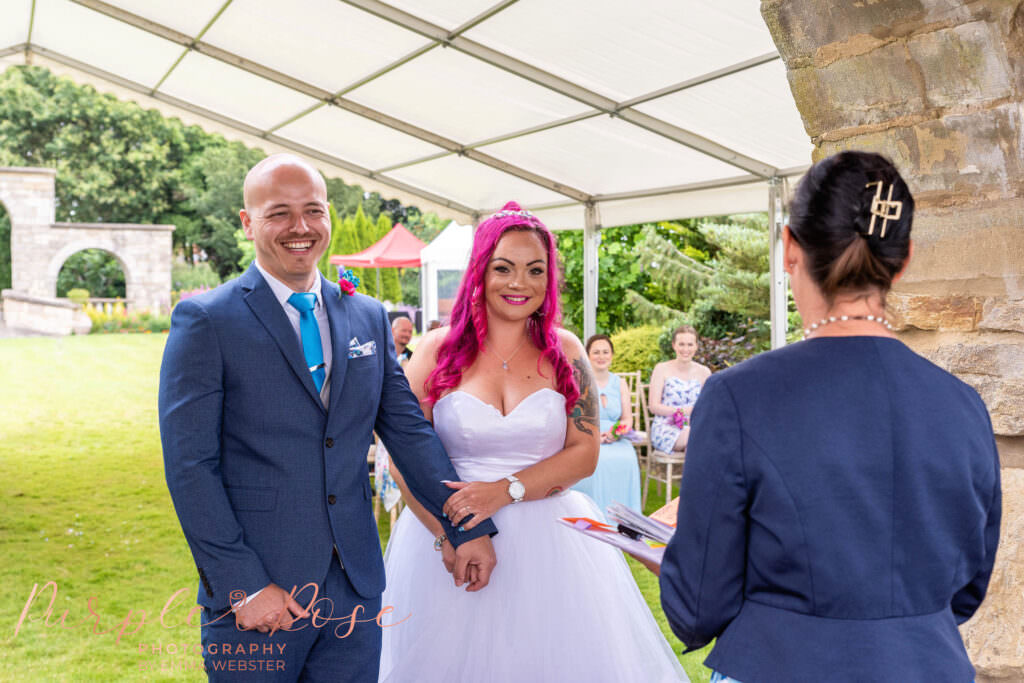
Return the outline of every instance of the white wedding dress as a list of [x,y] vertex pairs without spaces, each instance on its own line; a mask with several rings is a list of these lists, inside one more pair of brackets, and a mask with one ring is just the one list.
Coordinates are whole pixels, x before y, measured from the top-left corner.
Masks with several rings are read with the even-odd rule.
[[[456,588],[433,545],[433,536],[407,508],[394,527],[385,556],[387,586],[382,603],[395,609],[384,623],[405,621],[384,629],[380,680],[392,683],[511,683],[578,682],[654,683],[688,680],[650,612],[619,550],[558,524],[558,518],[582,516],[601,518],[595,504],[585,495],[572,489],[558,496],[504,506],[492,517],[499,531],[493,540],[498,563],[488,585],[478,593]],[[566,426],[564,396],[549,388],[530,394],[507,416],[467,392],[454,391],[434,404],[434,425],[460,477],[466,481],[494,481],[523,469],[563,449]]]

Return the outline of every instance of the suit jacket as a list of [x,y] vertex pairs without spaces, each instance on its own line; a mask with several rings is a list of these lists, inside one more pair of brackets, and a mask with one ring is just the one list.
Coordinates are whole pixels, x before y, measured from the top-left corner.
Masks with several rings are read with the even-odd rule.
[[[441,521],[454,545],[497,531],[489,522],[459,534],[441,516],[442,503],[454,492],[440,482],[459,479],[435,433],[425,419],[396,360],[386,313],[378,302],[361,294],[341,296],[338,286],[322,278],[322,292],[329,319],[333,357],[329,406],[324,407],[305,363],[299,338],[262,274],[252,265],[240,278],[176,305],[160,371],[159,412],[167,484],[200,575],[199,602],[212,609],[226,608],[233,590],[249,595],[272,582],[286,589],[324,581],[335,547],[352,584],[361,597],[372,598],[384,591],[385,579],[378,531],[371,511],[371,492],[366,455],[376,429],[418,500]],[[375,354],[349,358],[350,344],[376,344]]]
[[763,681],[971,681],[974,674],[956,626],[973,615],[985,595],[998,543],[1001,504],[998,454],[986,408],[973,389],[892,339],[874,337],[816,338],[756,357],[709,378],[694,409],[676,532],[667,549],[661,572],[662,604],[674,632],[693,649],[719,638],[706,664],[744,683]]

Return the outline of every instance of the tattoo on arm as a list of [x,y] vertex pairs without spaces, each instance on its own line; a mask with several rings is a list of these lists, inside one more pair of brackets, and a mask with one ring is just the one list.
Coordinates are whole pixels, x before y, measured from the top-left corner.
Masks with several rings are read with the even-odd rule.
[[559,486],[555,486],[546,493],[544,497],[552,497],[560,494],[563,490],[563,488]]
[[583,358],[575,358],[572,362],[574,370],[574,377],[579,387],[580,394],[569,416],[573,421],[577,430],[591,436],[595,433],[591,428],[598,425],[598,392],[596,382],[588,364]]

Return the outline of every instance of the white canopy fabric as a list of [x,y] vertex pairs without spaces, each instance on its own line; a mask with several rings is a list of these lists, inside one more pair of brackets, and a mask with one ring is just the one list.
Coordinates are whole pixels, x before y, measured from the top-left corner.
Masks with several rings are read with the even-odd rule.
[[438,275],[439,271],[464,271],[468,265],[473,241],[473,225],[460,225],[452,220],[445,229],[420,252],[421,264],[420,276],[421,284],[421,306],[423,310],[423,321],[424,331],[429,321],[440,319],[438,307],[439,300]]
[[584,228],[586,204],[593,203],[598,227],[686,216],[766,210],[768,178],[798,174],[810,161],[811,146],[791,96],[784,69],[755,1],[721,0],[716,3],[656,0],[453,0],[188,0],[5,0],[0,7],[0,58],[7,64],[29,60],[271,151],[290,149],[314,159],[325,171],[383,194],[471,224],[511,199],[538,212],[552,228]]
[[661,219],[767,210],[770,185],[801,173],[810,163],[811,145],[793,101],[784,68],[755,1],[632,0],[291,0],[4,0],[0,7],[0,65],[30,61],[270,152],[289,150],[313,159],[325,173],[464,223],[475,223],[511,199],[534,211],[553,229],[584,228],[587,235],[587,298],[596,305],[596,231],[603,227]]

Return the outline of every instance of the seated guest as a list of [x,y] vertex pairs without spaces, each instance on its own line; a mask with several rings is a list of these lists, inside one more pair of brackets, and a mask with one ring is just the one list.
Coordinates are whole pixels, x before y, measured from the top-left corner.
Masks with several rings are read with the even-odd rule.
[[655,450],[668,453],[685,450],[690,431],[689,422],[693,407],[704,383],[711,373],[707,367],[692,360],[698,349],[698,338],[696,330],[692,326],[684,325],[674,330],[672,347],[676,355],[675,359],[657,364],[652,371],[649,394],[650,400],[649,411],[655,416],[652,420],[650,439]]
[[755,357],[709,377],[695,409],[678,512],[678,527],[661,564],[661,601],[672,629],[692,650],[718,640],[704,664],[736,681],[972,681],[975,675],[957,627],[972,616],[985,597],[998,542],[1001,515],[1000,468],[989,416],[978,394],[965,383],[911,351],[894,336],[885,317],[885,296],[909,263],[914,200],[899,173],[884,156],[845,151],[813,165],[797,189],[783,238],[784,263],[805,329],[805,340]]
[[638,462],[635,450],[631,443],[613,432],[613,427],[617,424],[622,427],[624,432],[633,428],[632,418],[631,395],[626,380],[609,371],[615,349],[608,335],[598,334],[587,339],[586,349],[599,389],[599,406],[601,442],[598,464],[593,475],[577,482],[572,488],[589,495],[603,512],[610,503],[619,502],[641,513],[640,476]]
[[404,365],[412,356],[414,350],[407,345],[412,339],[413,331],[413,325],[410,319],[405,316],[399,316],[394,319],[391,326],[395,347],[397,359],[400,365]]

